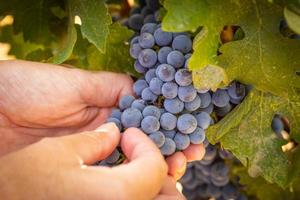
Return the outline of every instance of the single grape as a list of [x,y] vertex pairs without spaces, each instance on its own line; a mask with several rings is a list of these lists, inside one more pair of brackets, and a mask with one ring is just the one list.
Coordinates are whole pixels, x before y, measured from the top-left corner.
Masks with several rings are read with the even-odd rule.
[[155,102],[157,100],[158,96],[153,93],[150,89],[149,87],[147,88],[146,88],[143,90],[141,95],[142,99],[148,102]]
[[140,33],[141,31],[141,35],[143,33],[147,33],[154,34],[155,29],[156,31],[157,25],[156,23],[147,23],[143,25],[143,28],[142,26]]
[[184,183],[188,184],[194,177],[194,175],[191,170],[187,170],[185,174],[183,175],[179,181],[179,182],[184,184]]
[[185,109],[190,112],[197,110],[200,106],[201,104],[201,100],[199,96],[197,95],[194,100],[190,102],[186,102],[184,103],[185,105]]
[[148,87],[148,83],[144,80],[140,79],[141,80],[137,80],[133,85],[133,89],[134,93],[138,96],[141,96],[143,90]]
[[165,64],[161,64],[157,67],[156,72],[156,76],[160,78],[163,81],[168,82],[174,80],[175,74],[175,70],[171,65]]
[[134,64],[135,71],[137,71],[139,73],[145,73],[147,70],[147,68],[143,67],[139,62],[137,59]]
[[138,40],[139,36],[136,36],[132,38],[130,42],[131,47],[132,45],[138,43]]
[[166,64],[167,62],[167,58],[168,54],[172,51],[172,48],[168,46],[167,46],[160,48],[160,50],[158,52],[158,61],[163,64]]
[[174,130],[168,130],[170,131],[166,130],[161,130],[161,132],[163,132],[165,136],[166,137],[172,139],[173,139],[176,133],[176,131]]
[[143,111],[142,113],[144,117],[149,116],[153,116],[157,118],[158,119],[159,119],[161,115],[160,110],[158,107],[151,105],[147,106],[146,106]]
[[237,82],[234,82],[229,85],[231,86],[229,86],[227,91],[229,96],[230,96],[230,98],[237,100],[241,100],[245,97],[246,93],[246,89],[245,85],[241,84]]
[[158,10],[160,5],[159,4],[159,0],[146,0],[146,3],[149,8],[153,11],[154,11]]
[[189,133],[190,141],[193,144],[200,144],[204,142],[205,138],[205,131],[201,128],[197,127],[195,131],[190,134]]
[[212,119],[211,118],[209,114],[205,112],[201,112],[199,113],[195,116],[197,120],[197,125],[203,129],[207,129],[210,125]]
[[131,15],[128,20],[128,24],[130,28],[136,31],[140,30],[143,25],[144,18],[143,17],[141,14],[133,14],[135,15]]
[[184,55],[179,51],[173,50],[175,51],[170,52],[167,57],[167,63],[171,65],[176,68],[178,68],[182,67],[185,61]]
[[130,50],[130,54],[132,58],[137,59],[139,55],[142,50],[142,49],[139,43],[135,43],[131,45]]
[[181,132],[177,132],[174,138],[174,141],[176,145],[176,148],[179,150],[183,150],[187,148],[190,144],[190,139],[188,135],[180,133]]
[[174,152],[175,154],[176,149],[176,145],[174,141],[171,139],[166,137],[165,139],[165,143],[163,145],[160,149],[161,153],[165,156],[169,156],[173,154]]
[[133,96],[129,95],[125,95],[120,99],[119,103],[119,107],[121,110],[125,110],[125,109],[130,107],[132,103],[135,99]]
[[143,111],[146,106],[145,103],[145,101],[141,99],[136,99],[136,101],[135,99],[131,105],[131,108],[135,108],[141,111]]
[[215,106],[220,107],[224,107],[229,103],[230,99],[230,98],[226,90],[220,89],[217,90],[217,91],[213,93],[212,98],[212,102]]
[[175,79],[176,83],[180,86],[187,86],[191,84],[192,82],[192,76],[191,72],[187,71],[189,70],[184,69],[180,69],[176,72],[175,77]]
[[164,32],[161,28],[159,28],[154,32],[154,36],[156,44],[160,46],[165,46],[169,45],[172,41],[173,37],[172,38],[172,33],[168,32]]
[[230,184],[225,185],[222,189],[222,194],[225,199],[237,199],[240,193],[239,192],[237,188],[238,187],[236,187],[233,185],[229,183]]
[[163,81],[156,77],[155,77],[150,81],[149,86],[150,89],[154,94],[159,95],[162,93],[162,89]]
[[139,43],[140,47],[147,49],[148,48],[152,48],[154,46],[155,42],[153,35],[150,33],[145,33],[147,32],[143,33],[139,36]]
[[122,111],[121,113],[120,109],[114,108],[112,111],[111,115],[109,116],[120,120],[121,119]]
[[218,187],[222,187],[228,184],[230,180],[230,178],[229,177],[225,177],[225,178],[218,180],[213,179],[215,178],[211,178],[211,181],[214,185]]
[[216,199],[220,197],[221,197],[222,193],[221,188],[218,187],[212,184],[208,184],[207,188],[206,189],[207,191],[206,192],[209,196],[214,198]]
[[178,85],[176,83],[172,82],[167,82],[163,84],[161,89],[162,93],[162,94],[165,98],[172,99],[176,97],[177,95]]
[[209,106],[205,108],[199,108],[199,110],[197,111],[203,112],[207,112],[205,113],[211,114],[212,113],[214,109],[214,105],[212,104],[213,103],[209,104]]
[[166,112],[167,113],[162,114],[160,118],[160,122],[161,128],[163,128],[165,130],[172,130],[176,128],[177,121],[177,117],[174,115],[170,113]]
[[277,134],[281,134],[281,133],[284,129],[284,124],[280,117],[279,116],[275,116],[272,120],[271,126],[273,131]]
[[122,126],[120,120],[116,118],[112,117],[111,117],[107,119],[106,122],[110,122],[113,123],[117,126],[120,131],[122,130]]
[[151,133],[149,136],[150,139],[155,143],[158,148],[162,147],[165,142],[165,136],[162,132],[158,131],[157,132]]
[[215,112],[218,116],[223,117],[225,116],[231,111],[232,107],[230,103],[227,104],[227,105],[223,107],[219,107],[215,106]]
[[142,66],[146,67],[144,68],[149,68],[153,67],[156,63],[157,59],[157,56],[155,51],[151,49],[145,49],[141,51],[138,56],[138,60]]
[[197,126],[197,121],[195,117],[193,115],[189,114],[184,114],[180,116],[179,115],[177,122],[177,129],[181,132],[185,134],[189,134],[196,130]]
[[145,77],[145,79],[149,84],[151,80],[155,77],[156,77],[156,69],[150,69],[146,72]]
[[198,94],[201,100],[201,103],[200,108],[204,108],[208,107],[211,103],[211,96],[209,92],[205,92],[207,93],[202,93]]
[[144,24],[149,23],[156,23],[157,22],[155,17],[154,14],[149,14],[151,15],[147,15],[144,19]]
[[135,7],[133,7],[130,9],[129,16],[136,14],[139,14],[141,12],[141,8],[137,6]]
[[165,99],[164,102],[164,108],[169,112],[173,114],[177,114],[183,111],[184,107],[184,103],[179,99],[177,97],[173,99]]
[[175,37],[172,43],[172,47],[173,49],[181,51],[183,53],[189,53],[191,51],[192,47],[192,43],[191,39],[188,36],[184,35],[179,35]]
[[189,102],[193,101],[196,97],[197,96],[197,92],[193,86],[194,85],[191,85],[187,86],[180,86],[178,89],[178,95],[179,99],[183,101],[184,102]]
[[144,17],[148,15],[153,13],[152,9],[150,7],[146,6],[144,7],[143,7],[141,11],[141,15]]
[[141,127],[144,132],[149,134],[155,132],[159,130],[160,126],[159,120],[155,117],[153,116],[148,116],[144,117],[144,118],[141,123]]
[[141,112],[137,109],[133,108],[128,108],[122,113],[121,118],[121,122],[124,128],[137,127],[135,128],[140,127],[141,121],[143,117]]
[[117,162],[118,161],[120,156],[120,151],[119,153],[118,149],[115,149],[105,160],[105,162],[109,164],[113,164]]
[[211,167],[211,177],[216,180],[221,180],[228,176],[229,172],[229,168],[227,166],[224,162],[219,161],[219,162],[214,163]]
[[184,55],[185,59],[189,59],[192,55],[191,53],[188,53]]

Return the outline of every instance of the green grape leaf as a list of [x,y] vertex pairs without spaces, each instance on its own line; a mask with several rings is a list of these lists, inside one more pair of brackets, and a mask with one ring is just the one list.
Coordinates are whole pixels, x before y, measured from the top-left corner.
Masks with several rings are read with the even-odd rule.
[[289,153],[285,153],[281,150],[286,141],[278,138],[271,128],[271,124],[274,114],[279,114],[288,118],[290,125],[290,134],[298,143],[300,132],[300,108],[299,95],[297,100],[293,101],[254,89],[253,91],[249,93],[245,100],[223,119],[219,122],[208,129],[207,134],[209,141],[213,143],[220,142],[223,147],[231,151],[244,165],[248,167],[248,171],[251,176],[262,176],[271,183],[275,183],[283,187],[285,187],[292,182],[294,177],[289,173],[298,174],[299,170],[298,168],[292,169],[291,168],[296,161],[290,158]]
[[300,181],[299,177],[297,177],[292,185],[288,188],[284,189],[275,184],[271,184],[269,183],[261,177],[253,178],[248,175],[247,170],[245,167],[237,166],[233,166],[232,169],[232,174],[239,177],[239,183],[246,186],[245,189],[245,193],[246,192],[248,196],[256,197],[257,199],[270,200],[281,200],[285,199],[292,200],[298,200],[299,198],[300,192],[300,188],[299,187]]
[[133,36],[133,32],[117,23],[110,26],[110,34],[107,41],[106,52],[104,53],[101,52],[94,46],[89,47],[88,52],[88,59],[89,65],[88,70],[104,70],[118,72],[124,72],[136,75],[136,73],[133,67],[133,61],[129,54],[129,45],[127,41]]
[[257,89],[270,92],[276,95],[291,99],[295,94],[295,90],[300,88],[300,78],[295,72],[300,69],[300,41],[283,37],[279,30],[279,24],[282,18],[282,8],[276,4],[272,4],[262,1],[252,1],[256,3],[253,3],[249,1],[244,2],[249,2],[247,8],[243,9],[243,17],[240,17],[238,25],[239,24],[245,33],[245,38],[241,40],[227,43],[220,48],[219,64],[224,68],[230,80],[234,80],[235,79],[245,83],[254,85]]
[[25,58],[26,60],[42,62],[46,62],[50,59],[49,58],[53,56],[51,49],[48,48],[44,50],[40,49],[38,49],[27,54]]
[[[193,47],[194,52],[189,62],[189,67],[193,72],[193,80],[196,87],[200,89],[205,89],[208,84],[214,89],[235,79],[245,83],[253,85],[260,90],[267,91],[280,96],[289,97],[295,95],[295,90],[300,87],[300,77],[296,75],[296,69],[299,69],[300,63],[300,41],[284,38],[279,31],[279,24],[283,17],[283,9],[280,5],[263,1],[252,0],[252,1],[235,0],[230,1],[212,0],[189,0],[183,3],[179,0],[166,0],[163,6],[167,9],[167,13],[163,21],[162,26],[164,30],[171,31],[193,31],[198,27],[203,26],[203,28],[194,39]],[[220,42],[220,34],[225,25],[231,25],[240,26],[245,33],[245,38],[241,40],[230,42],[223,45],[219,50]],[[201,80],[205,74],[202,69],[208,65],[221,67],[213,69],[225,80],[221,81],[219,76],[212,77],[210,83],[206,83]]]
[[36,43],[49,43],[53,36],[50,30],[49,24],[51,19],[52,21],[54,16],[50,9],[52,6],[59,5],[59,1],[34,0],[19,1],[15,0],[10,0],[8,4],[9,4],[10,10],[14,17],[14,29],[15,33],[23,32],[24,41],[28,41]]
[[294,6],[285,7],[284,10],[284,15],[287,22],[290,28],[297,33],[300,34],[300,4],[298,7]]
[[93,43],[97,48],[97,49],[103,53],[105,52],[106,45],[106,41],[109,34],[109,26],[112,22],[110,15],[108,14],[108,10],[105,4],[105,0],[70,0],[71,8],[75,15],[79,16],[81,20],[81,30],[83,37],[87,38],[89,42]]
[[26,42],[24,41],[22,33],[14,34],[13,33],[13,27],[10,25],[6,25],[8,26],[1,27],[0,30],[0,42],[4,43],[8,43],[10,45],[10,49],[8,53],[10,55],[12,55],[19,59],[26,59],[26,56],[32,52],[37,50],[39,49],[43,50],[41,49],[45,48],[41,45],[35,44],[28,41]]
[[62,63],[69,58],[72,53],[74,47],[77,40],[77,33],[76,29],[74,25],[74,20],[75,14],[74,14],[70,4],[70,2],[68,2],[68,14],[69,12],[68,23],[67,32],[62,38],[60,44],[59,42],[60,48],[57,54],[55,54],[51,60],[54,64],[60,64]]

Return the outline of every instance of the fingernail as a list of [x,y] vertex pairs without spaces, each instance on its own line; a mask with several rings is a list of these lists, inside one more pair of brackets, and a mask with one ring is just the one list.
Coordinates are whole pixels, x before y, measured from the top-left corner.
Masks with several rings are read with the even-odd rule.
[[102,125],[96,129],[95,128],[95,132],[106,132],[117,131],[119,130],[115,123],[109,122],[111,123],[106,123]]

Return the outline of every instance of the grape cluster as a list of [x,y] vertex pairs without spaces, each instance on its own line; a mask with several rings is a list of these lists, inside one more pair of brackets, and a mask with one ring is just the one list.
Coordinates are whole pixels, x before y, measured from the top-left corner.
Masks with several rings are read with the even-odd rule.
[[128,20],[127,18],[122,20],[121,23],[131,29],[138,32],[142,27],[144,24],[149,23],[158,23],[159,19],[159,0],[147,0],[145,1],[140,1],[140,6],[138,6],[131,8]]
[[[107,121],[113,122],[119,127],[120,131],[130,127],[135,127],[140,129],[149,136],[161,151],[164,156],[169,156],[178,151],[184,150],[191,144],[201,144],[205,139],[205,130],[219,118],[225,116],[233,107],[241,102],[246,94],[246,87],[238,82],[231,83],[228,87],[220,89],[214,92],[207,90],[198,90],[193,87],[192,75],[188,68],[188,64],[192,51],[192,40],[190,34],[186,33],[175,33],[163,31],[160,24],[156,23],[145,23],[140,29],[140,33],[131,39],[130,46],[130,54],[135,60],[134,66],[135,70],[143,76],[134,83],[133,88],[135,96],[124,96],[120,99],[118,107],[112,111],[111,115]],[[113,164],[119,159],[120,153],[117,149],[108,159],[104,161],[107,164]]]
[[230,152],[220,149],[215,146],[206,143],[206,153],[203,160],[189,163],[187,170],[183,177],[179,181],[183,187],[183,193],[188,200],[197,200],[208,199],[227,200],[229,199],[234,200],[245,200],[248,198],[243,194],[241,193],[242,185],[238,184],[238,180],[231,181],[229,177],[229,168],[225,161],[235,159]]

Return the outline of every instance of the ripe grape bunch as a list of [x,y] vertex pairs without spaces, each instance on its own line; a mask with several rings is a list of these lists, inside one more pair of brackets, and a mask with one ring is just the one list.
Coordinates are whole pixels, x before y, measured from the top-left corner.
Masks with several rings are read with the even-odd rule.
[[[219,117],[224,117],[234,106],[242,101],[246,94],[246,87],[238,82],[234,82],[228,87],[219,89],[215,92],[205,90],[198,90],[193,86],[192,75],[188,68],[188,63],[192,53],[192,39],[190,33],[175,33],[163,31],[161,25],[152,20],[149,24],[147,20],[142,26],[135,26],[138,35],[134,36],[130,43],[130,54],[135,60],[134,67],[137,72],[144,75],[134,83],[133,88],[135,96],[123,96],[119,102],[118,108],[114,109],[107,122],[114,122],[122,132],[125,128],[135,127],[141,129],[157,146],[165,157],[173,154],[177,151],[183,151],[192,144],[202,144],[205,140],[205,131],[214,121],[210,114]],[[117,148],[107,159],[101,162],[101,164],[108,165],[114,165],[119,161],[121,154]],[[141,14],[133,14],[128,21],[129,27],[134,27],[136,16]],[[140,23],[141,19],[136,22]]]
[[242,192],[243,186],[239,183],[238,179],[230,180],[229,172],[230,172],[229,166],[225,162],[234,160],[236,161],[231,153],[225,150],[221,149],[206,142],[206,153],[202,161],[196,161],[188,164],[187,170],[183,177],[179,181],[183,187],[183,193],[189,200],[208,199],[212,199],[223,200],[227,199],[246,200],[247,198]]

